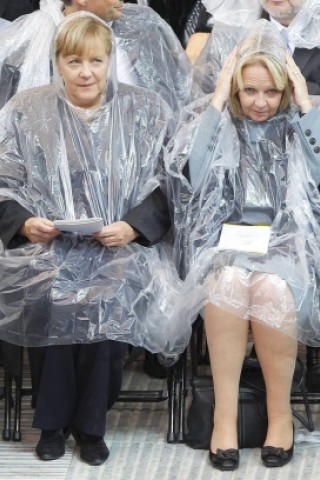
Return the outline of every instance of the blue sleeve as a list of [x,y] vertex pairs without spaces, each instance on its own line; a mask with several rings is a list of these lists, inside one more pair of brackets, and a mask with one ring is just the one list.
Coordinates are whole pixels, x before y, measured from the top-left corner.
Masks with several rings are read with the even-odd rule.
[[307,155],[308,165],[313,179],[318,186],[320,183],[320,113],[317,108],[313,107],[310,111],[301,117],[297,112],[292,121],[292,126],[299,137],[305,152]]

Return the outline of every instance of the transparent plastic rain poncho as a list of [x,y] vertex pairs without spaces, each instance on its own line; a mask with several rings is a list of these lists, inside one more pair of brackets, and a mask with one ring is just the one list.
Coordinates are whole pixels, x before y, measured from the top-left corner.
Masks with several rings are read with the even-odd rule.
[[[302,139],[303,135],[296,126],[301,119],[294,106],[264,122],[255,122],[249,119],[235,119],[227,108],[221,113],[209,106],[211,97],[207,96],[186,107],[175,135],[167,161],[169,188],[174,220],[176,263],[184,280],[182,292],[173,312],[175,318],[181,316],[188,322],[192,322],[206,304],[211,303],[241,318],[257,320],[293,336],[310,345],[320,345],[319,279],[320,275],[320,196],[316,184],[320,182],[320,157],[307,151]],[[234,249],[220,250],[218,246],[223,223],[234,223],[240,225],[272,225],[267,254],[245,252]],[[320,123],[320,112],[314,107],[308,114],[313,116],[315,130]],[[269,53],[273,46],[269,43],[263,43],[263,35],[261,41]],[[248,289],[255,294],[255,304],[251,301]]]
[[[212,93],[215,87],[217,77],[228,55],[241,40],[245,35],[253,24],[260,16],[259,9],[255,10],[255,15],[252,15],[250,22],[246,21],[246,15],[244,11],[239,10],[238,23],[234,23],[228,22],[227,18],[234,18],[232,8],[225,10],[225,18],[215,22],[214,23],[210,37],[206,45],[199,56],[194,66],[192,96],[195,99],[207,94]],[[320,4],[319,0],[307,0],[304,2],[299,0],[301,8],[291,22],[287,30],[288,39],[298,48],[305,48],[307,49],[320,48]],[[230,0],[230,8],[233,1]],[[261,0],[261,5],[265,3]]]
[[10,22],[2,18],[0,18],[0,30],[2,30],[6,28],[6,27],[10,25]]
[[[0,112],[0,201],[13,199],[34,215],[53,219],[65,219],[102,217],[106,225],[117,221],[160,185],[163,172],[163,149],[171,132],[172,113],[168,106],[156,93],[140,88],[117,83],[115,72],[112,68],[101,107],[95,112],[73,107],[66,98],[63,87],[52,85],[37,88],[15,95]],[[20,247],[5,250],[0,257],[0,338],[16,344],[29,346],[89,342],[110,338],[146,347],[152,352],[164,352],[183,351],[189,336],[182,338],[179,332],[171,336],[168,311],[172,304],[171,299],[178,281],[170,255],[170,246],[164,240],[149,248],[132,241],[127,247],[106,248],[91,237],[64,232],[50,243],[32,244],[27,242]]]
[[[189,61],[179,41],[169,25],[155,12],[151,8],[130,4],[125,4],[120,19],[112,21],[112,28],[118,43],[127,54],[138,80],[139,85],[157,92],[176,113],[188,102],[191,88],[191,70]],[[63,4],[58,0],[40,0],[40,10],[21,17],[12,23],[4,32],[0,32],[0,108],[11,98],[14,93],[30,88],[50,83],[52,79],[52,45],[57,26],[65,18],[62,12]]]
[[[320,48],[320,4],[319,0],[290,0],[290,2],[296,9],[296,15],[290,23],[287,30],[288,39],[298,48],[305,48],[307,49]],[[265,0],[260,0],[263,7],[265,4]]]

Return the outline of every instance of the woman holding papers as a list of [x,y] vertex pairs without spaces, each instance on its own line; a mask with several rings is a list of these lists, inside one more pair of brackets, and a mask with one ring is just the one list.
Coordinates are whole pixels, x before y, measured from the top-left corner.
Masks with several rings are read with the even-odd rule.
[[[68,16],[59,28],[55,42],[56,70],[62,79],[54,84],[22,92],[11,99],[0,113],[0,224],[3,247],[0,265],[0,338],[16,344],[34,347],[51,345],[46,350],[33,425],[43,431],[36,450],[41,460],[54,460],[65,453],[64,430],[70,429],[79,444],[81,458],[89,464],[98,465],[106,460],[109,453],[103,440],[106,410],[115,401],[121,385],[122,359],[122,345],[115,340],[143,346],[152,352],[164,352],[172,350],[168,333],[166,304],[163,300],[168,298],[167,279],[174,271],[167,255],[167,244],[162,240],[170,225],[166,199],[162,192],[162,151],[171,130],[172,115],[168,106],[156,93],[118,83],[116,79],[112,30],[100,19],[90,14],[82,13]],[[92,218],[103,223],[90,230]]]
[[187,107],[175,137],[168,163],[173,199],[177,262],[185,277],[183,294],[173,314],[186,319],[194,317],[203,309],[215,392],[214,426],[211,443],[210,460],[213,466],[222,470],[234,470],[239,464],[237,422],[239,378],[246,350],[248,331],[250,325],[267,388],[268,430],[261,456],[263,463],[268,467],[282,466],[292,459],[294,444],[290,392],[297,351],[297,338],[312,345],[320,342],[319,306],[320,244],[320,198],[317,187],[320,182],[319,110],[312,107],[304,78],[291,57],[286,54],[279,34],[270,23],[260,19],[227,59],[219,76],[214,94]]

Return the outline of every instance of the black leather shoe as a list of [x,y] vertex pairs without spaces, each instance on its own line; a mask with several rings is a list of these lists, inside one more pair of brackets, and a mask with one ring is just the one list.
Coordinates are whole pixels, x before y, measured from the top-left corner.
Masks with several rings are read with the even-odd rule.
[[285,465],[290,462],[293,457],[294,449],[294,440],[295,428],[293,424],[293,441],[292,446],[287,450],[282,449],[284,448],[278,447],[268,446],[262,447],[261,452],[261,457],[263,464],[267,467],[281,467]]
[[306,380],[307,388],[308,392],[319,393],[320,391],[320,347],[313,347],[307,346],[307,373]]
[[231,471],[237,469],[239,465],[239,450],[235,449],[229,449],[225,450],[217,449],[217,454],[213,453],[210,449],[209,454],[209,459],[213,467],[218,469],[222,471]]
[[109,455],[109,451],[104,441],[103,437],[99,436],[90,435],[73,429],[72,433],[80,450],[80,459],[92,466],[98,466],[104,463],[107,459]]
[[285,465],[290,462],[293,456],[294,448],[293,444],[290,449],[286,450],[279,448],[271,446],[267,446],[262,448],[261,453],[261,457],[263,464],[267,467],[281,467]]
[[62,428],[61,430],[42,430],[40,438],[38,443],[36,447],[36,453],[40,459],[46,461],[55,460],[61,457],[65,454],[65,439]]

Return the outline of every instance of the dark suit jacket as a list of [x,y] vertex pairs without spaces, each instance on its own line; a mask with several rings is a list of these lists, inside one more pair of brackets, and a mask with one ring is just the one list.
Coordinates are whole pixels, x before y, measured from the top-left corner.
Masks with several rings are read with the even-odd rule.
[[[307,81],[308,89],[310,95],[320,95],[320,48],[309,49],[299,48],[295,48],[293,58],[296,63],[300,69]],[[269,14],[263,10],[261,17],[270,20]]]
[[[148,246],[153,244],[160,240],[167,232],[171,225],[167,202],[166,198],[158,187],[144,200],[125,215],[122,220],[125,221],[142,235],[136,240],[141,244]],[[5,248],[16,248],[27,240],[18,234],[19,229],[21,228],[27,219],[34,216],[18,203],[12,200],[8,200],[0,203],[0,236]]]
[[0,17],[4,18],[7,20],[12,21],[22,15],[30,13],[39,8],[39,0],[1,0],[0,7]]
[[[184,28],[189,15],[197,0],[149,0],[149,6],[161,16],[172,28],[181,42],[183,40]],[[137,0],[125,0],[125,3],[137,3]]]

